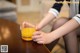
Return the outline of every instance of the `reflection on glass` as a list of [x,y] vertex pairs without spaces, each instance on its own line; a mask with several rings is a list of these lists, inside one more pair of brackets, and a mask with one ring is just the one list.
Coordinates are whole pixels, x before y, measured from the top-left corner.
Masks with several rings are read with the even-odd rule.
[[2,38],[3,37],[5,39],[9,38],[10,34],[10,31],[8,27],[1,27]]

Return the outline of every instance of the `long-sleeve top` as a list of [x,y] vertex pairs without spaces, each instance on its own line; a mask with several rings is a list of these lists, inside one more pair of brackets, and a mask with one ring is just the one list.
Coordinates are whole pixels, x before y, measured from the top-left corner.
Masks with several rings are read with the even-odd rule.
[[[63,6],[63,3],[57,3],[59,2],[63,2],[64,0],[54,0],[57,2],[50,8],[49,12],[55,14],[53,15],[57,17],[60,11],[62,6]],[[77,16],[72,17],[80,24],[80,1],[79,3],[79,12],[75,15]],[[70,2],[70,0],[66,0],[66,1]],[[69,6],[71,5],[69,4],[68,4]],[[76,10],[77,10],[77,9],[76,8]]]

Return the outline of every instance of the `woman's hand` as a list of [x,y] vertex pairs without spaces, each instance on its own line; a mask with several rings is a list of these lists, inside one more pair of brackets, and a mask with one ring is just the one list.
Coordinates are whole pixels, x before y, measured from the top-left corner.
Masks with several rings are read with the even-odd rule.
[[25,21],[24,21],[20,27],[20,29],[28,27],[34,27],[36,26],[30,23]]
[[40,44],[48,44],[52,42],[53,40],[53,39],[50,34],[51,33],[45,33],[41,31],[36,31],[33,36],[32,38],[34,39],[32,40]]

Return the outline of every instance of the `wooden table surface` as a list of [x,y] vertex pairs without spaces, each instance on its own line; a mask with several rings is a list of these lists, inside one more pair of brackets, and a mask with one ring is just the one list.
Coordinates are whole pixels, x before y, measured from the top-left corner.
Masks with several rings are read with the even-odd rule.
[[14,22],[2,19],[0,19],[0,45],[8,45],[8,53],[50,53],[48,49],[43,45],[37,44],[36,42],[30,41],[29,42],[22,40],[21,35],[20,28],[19,24],[15,23]]

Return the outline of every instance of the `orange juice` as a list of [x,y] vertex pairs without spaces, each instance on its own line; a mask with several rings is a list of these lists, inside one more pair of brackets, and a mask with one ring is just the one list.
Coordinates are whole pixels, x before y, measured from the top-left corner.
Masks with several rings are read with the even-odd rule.
[[21,31],[22,35],[22,39],[28,41],[32,40],[32,36],[35,31],[36,31],[35,28],[23,28]]

